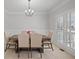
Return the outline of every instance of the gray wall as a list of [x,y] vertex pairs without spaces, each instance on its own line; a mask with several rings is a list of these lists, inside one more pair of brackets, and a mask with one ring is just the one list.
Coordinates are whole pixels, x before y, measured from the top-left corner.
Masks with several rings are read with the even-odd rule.
[[46,12],[35,12],[35,14],[34,15],[30,17],[25,15],[26,14],[19,12],[21,13],[14,12],[16,13],[12,12],[9,12],[5,11],[5,24],[4,22],[5,27],[3,28],[5,28],[5,32],[18,33],[27,29],[27,28],[31,28],[32,30],[33,31],[34,31],[44,34],[48,31],[48,13]]

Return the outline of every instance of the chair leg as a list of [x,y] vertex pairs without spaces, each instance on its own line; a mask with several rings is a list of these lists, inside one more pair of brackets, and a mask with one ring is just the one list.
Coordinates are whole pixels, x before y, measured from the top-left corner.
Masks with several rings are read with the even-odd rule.
[[44,50],[44,42],[42,45],[42,46]]
[[7,50],[10,46],[11,45],[7,44],[6,45],[5,53]]
[[40,53],[41,59],[42,57],[42,53]]
[[52,50],[53,52],[54,50],[52,46],[52,43],[50,43]]
[[32,48],[30,48],[31,50],[31,59],[32,57]]
[[20,56],[20,48],[18,48],[18,59]]
[[40,48],[40,55],[42,59],[42,53]]
[[15,52],[16,54],[17,47],[16,43],[15,46]]
[[10,44],[8,44],[8,49],[10,46]]
[[8,44],[6,44],[6,47],[5,52],[6,52]]
[[50,44],[48,43],[44,43],[47,44],[47,45],[50,49]]
[[29,47],[28,49],[28,59],[29,57]]

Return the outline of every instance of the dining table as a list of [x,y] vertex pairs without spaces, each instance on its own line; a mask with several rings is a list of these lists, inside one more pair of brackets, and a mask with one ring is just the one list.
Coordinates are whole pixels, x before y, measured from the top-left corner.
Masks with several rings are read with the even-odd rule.
[[[17,49],[15,49],[16,53],[18,52],[18,34],[14,34],[16,35],[12,35],[11,37],[17,44]],[[40,50],[37,48],[31,48],[31,34],[28,32],[29,36],[29,49],[31,52],[31,49],[34,50]],[[41,51],[43,54],[44,51],[41,47]],[[26,50],[28,49],[23,49],[22,47],[22,50]]]

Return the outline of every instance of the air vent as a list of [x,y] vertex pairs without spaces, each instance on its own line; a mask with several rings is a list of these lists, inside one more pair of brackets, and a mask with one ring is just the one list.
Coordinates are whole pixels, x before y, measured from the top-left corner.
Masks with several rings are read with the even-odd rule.
[[64,50],[60,48],[60,50],[64,52]]

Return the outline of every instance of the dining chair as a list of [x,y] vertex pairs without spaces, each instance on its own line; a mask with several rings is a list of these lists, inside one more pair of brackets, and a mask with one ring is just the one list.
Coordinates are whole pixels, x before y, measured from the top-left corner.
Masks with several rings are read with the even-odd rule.
[[[15,42],[15,39],[12,38],[12,35],[10,33],[4,32],[4,39],[5,39],[4,44],[5,44],[5,53],[7,51],[7,49],[11,48],[11,46],[14,46],[16,50],[17,43]],[[13,48],[13,47],[12,48]]]
[[18,36],[18,57],[20,57],[20,53],[22,47],[23,48],[27,49],[28,53],[28,59],[29,57],[29,36],[26,31],[21,32]]
[[[41,49],[43,49],[42,46],[42,35],[34,32],[32,33],[31,34],[31,49],[34,48],[38,48],[40,53],[41,59],[42,57]],[[31,51],[31,58],[32,56],[32,49]]]
[[10,34],[6,32],[4,32],[4,48],[6,52],[7,48],[7,43],[9,40]]
[[[48,32],[48,35],[47,36],[43,35],[42,38],[43,48],[46,49],[52,48],[50,49],[54,50],[52,46],[52,42],[51,41],[53,33],[54,32]],[[48,47],[45,47],[46,46]],[[51,46],[51,47],[50,48],[50,46]]]

